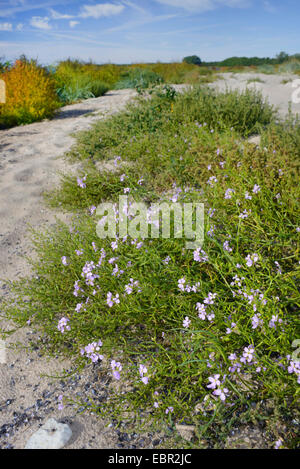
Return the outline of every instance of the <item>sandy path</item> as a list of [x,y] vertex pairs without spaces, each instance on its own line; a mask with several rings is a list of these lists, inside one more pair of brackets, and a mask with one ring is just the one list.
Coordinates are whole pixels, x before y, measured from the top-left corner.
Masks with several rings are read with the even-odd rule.
[[[103,97],[92,99],[73,105],[64,107],[58,117],[52,120],[0,131],[0,278],[14,280],[29,273],[29,268],[22,255],[31,253],[31,248],[27,233],[28,223],[36,228],[55,223],[55,215],[66,221],[67,216],[48,209],[43,205],[42,192],[58,183],[57,170],[68,170],[72,168],[59,157],[70,148],[76,140],[70,134],[90,127],[93,122],[121,109],[135,94],[133,90],[110,91]],[[104,421],[86,413],[80,416],[71,405],[60,412],[57,408],[59,394],[84,396],[87,391],[100,398],[104,398],[107,391],[107,383],[98,377],[90,366],[66,382],[41,377],[42,373],[49,375],[60,372],[71,364],[54,359],[49,360],[40,356],[38,351],[22,353],[6,348],[5,361],[0,340],[0,448],[23,448],[30,435],[50,417],[69,422],[74,434],[67,448],[134,448],[151,447],[160,441],[157,435],[136,435],[131,439],[112,427],[108,428],[104,426]],[[285,77],[253,74],[227,74],[224,80],[220,80],[210,85],[219,89],[232,88],[242,89],[248,86],[247,80],[257,76],[266,82],[249,85],[262,90],[263,94],[269,97],[271,103],[280,106],[281,115],[286,114],[293,89],[290,82],[284,86],[281,82]],[[6,342],[25,344],[31,333],[30,328],[15,332]],[[0,293],[4,296],[9,294],[5,281],[0,283]],[[300,104],[293,104],[293,112],[300,112]],[[288,76],[292,79],[300,77]]]

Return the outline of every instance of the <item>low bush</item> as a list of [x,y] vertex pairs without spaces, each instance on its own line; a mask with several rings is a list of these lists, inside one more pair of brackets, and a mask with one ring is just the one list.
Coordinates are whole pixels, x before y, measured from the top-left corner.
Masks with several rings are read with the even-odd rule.
[[115,88],[118,89],[135,88],[138,90],[143,90],[156,85],[160,84],[163,80],[161,76],[150,70],[137,68],[133,68],[121,74],[121,79],[116,83]]
[[77,145],[69,152],[69,156],[95,160],[111,157],[111,152],[118,152],[118,146],[124,140],[129,141],[147,133],[161,132],[169,135],[179,125],[192,122],[206,123],[210,128],[221,129],[225,127],[232,127],[244,136],[258,132],[272,121],[274,114],[274,110],[262,97],[260,93],[252,90],[247,90],[240,95],[236,92],[229,91],[218,95],[217,93],[204,86],[196,87],[182,93],[171,92],[172,88],[167,86],[159,88],[151,95],[151,99],[140,98],[137,102],[129,105],[126,110],[108,120],[98,122],[91,132],[80,133]]
[[23,60],[18,60],[1,75],[1,79],[5,80],[6,88],[6,102],[0,105],[0,125],[6,127],[34,122],[47,118],[51,118],[60,105],[55,88],[55,84],[51,76],[41,67],[34,61]]

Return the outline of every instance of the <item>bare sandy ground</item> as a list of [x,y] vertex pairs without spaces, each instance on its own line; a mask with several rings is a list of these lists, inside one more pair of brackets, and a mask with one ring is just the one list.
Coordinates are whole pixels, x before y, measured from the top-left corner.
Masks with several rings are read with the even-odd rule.
[[[75,140],[70,134],[89,128],[93,122],[121,109],[136,93],[131,90],[111,91],[102,97],[88,100],[74,105],[64,107],[56,119],[0,131],[0,278],[4,279],[0,284],[0,292],[4,297],[9,294],[5,279],[14,280],[31,273],[23,256],[32,254],[28,233],[28,223],[36,229],[53,224],[56,216],[61,219],[67,221],[67,216],[44,207],[42,196],[43,192],[58,183],[57,170],[68,171],[74,169],[68,165],[59,157],[71,148]],[[31,352],[8,348],[9,344],[26,344],[32,333],[29,329],[16,332],[5,341],[5,351],[0,340],[0,448],[23,448],[29,438],[48,418],[53,417],[70,424],[74,435],[66,448],[149,448],[159,444],[160,436],[150,434],[129,436],[115,429],[112,422],[110,427],[105,427],[105,421],[88,414],[81,415],[71,406],[66,406],[62,412],[58,410],[58,395],[71,395],[81,398],[88,392],[100,397],[107,395],[107,383],[103,381],[89,368],[65,381],[51,379],[51,376],[61,372],[70,366],[68,362],[41,357],[38,350]],[[226,88],[242,89],[248,86],[254,86],[270,99],[270,103],[280,107],[280,115],[286,114],[293,89],[290,82],[284,84],[280,83],[286,76],[276,76],[252,74],[228,74],[224,80],[221,79],[210,85],[222,90]],[[247,80],[257,76],[266,83],[255,83],[248,85]],[[252,447],[264,446],[257,439],[257,434]],[[300,112],[300,104],[293,104],[293,112]],[[3,320],[0,326],[7,330],[8,326]],[[290,80],[300,78],[289,75]]]

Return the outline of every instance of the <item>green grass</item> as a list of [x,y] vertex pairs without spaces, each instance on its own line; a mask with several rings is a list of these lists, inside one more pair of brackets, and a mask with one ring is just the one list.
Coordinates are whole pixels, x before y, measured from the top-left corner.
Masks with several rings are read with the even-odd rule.
[[259,78],[250,78],[252,79],[248,79],[247,82],[247,83],[251,83],[255,82],[253,83],[257,82],[260,83],[264,83],[266,82]]
[[[84,367],[91,360],[79,352],[89,344],[101,340],[104,359],[93,366],[112,377],[111,359],[121,363],[120,388],[112,387],[109,400],[98,405],[93,399],[87,408],[102,416],[152,425],[155,429],[182,423],[196,425],[196,435],[189,447],[223,448],[232,429],[242,425],[254,425],[264,430],[267,447],[274,447],[275,441],[281,439],[284,447],[297,448],[295,421],[299,418],[297,403],[299,396],[296,373],[288,373],[294,341],[298,337],[299,279],[299,233],[296,229],[299,223],[299,122],[291,120],[283,124],[275,123],[271,107],[255,92],[216,94],[204,88],[198,88],[176,95],[167,87],[152,95],[152,99],[142,98],[119,114],[95,124],[92,130],[81,134],[69,157],[83,162],[86,179],[84,188],[76,176],[63,176],[61,186],[47,196],[50,204],[79,213],[71,228],[61,223],[44,233],[35,233],[34,240],[38,260],[32,261],[34,276],[13,284],[14,300],[4,306],[5,315],[22,327],[28,322],[46,338],[45,352],[74,358],[75,365]],[[115,247],[111,239],[98,239],[96,232],[97,216],[88,210],[102,201],[118,202],[118,195],[122,195],[127,187],[133,200],[150,203],[175,197],[180,202],[203,202],[205,209],[205,237],[201,263],[194,251],[185,248],[185,239],[119,239]],[[241,139],[259,129],[266,148],[256,148]],[[219,375],[219,389],[227,389],[224,402],[207,387],[213,375]],[[96,169],[101,160],[115,162],[115,170],[110,172]],[[60,331],[57,326],[62,318],[67,318],[70,330]],[[206,305],[205,319],[198,316],[197,303]],[[251,360],[240,361],[252,345],[255,350]],[[140,365],[146,366],[147,385],[141,381]],[[179,289],[180,279],[197,289]],[[120,299],[110,306],[107,301],[110,294]],[[214,293],[213,305],[204,303]],[[136,282],[128,295],[128,285]],[[87,270],[94,275],[88,281]],[[218,180],[212,184],[212,175]]]

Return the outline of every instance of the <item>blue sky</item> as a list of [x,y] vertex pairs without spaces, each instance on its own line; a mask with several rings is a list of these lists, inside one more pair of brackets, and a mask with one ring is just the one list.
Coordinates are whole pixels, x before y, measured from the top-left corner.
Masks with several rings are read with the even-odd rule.
[[86,60],[91,59],[98,63],[124,63],[158,61],[181,61],[184,56],[195,54],[207,61],[219,60],[232,56],[273,56],[283,50],[291,54],[300,52],[300,0],[103,0],[64,0],[63,3],[57,0],[0,0],[0,58],[13,59],[24,53],[29,57],[37,58],[42,63],[47,64],[69,57]]

